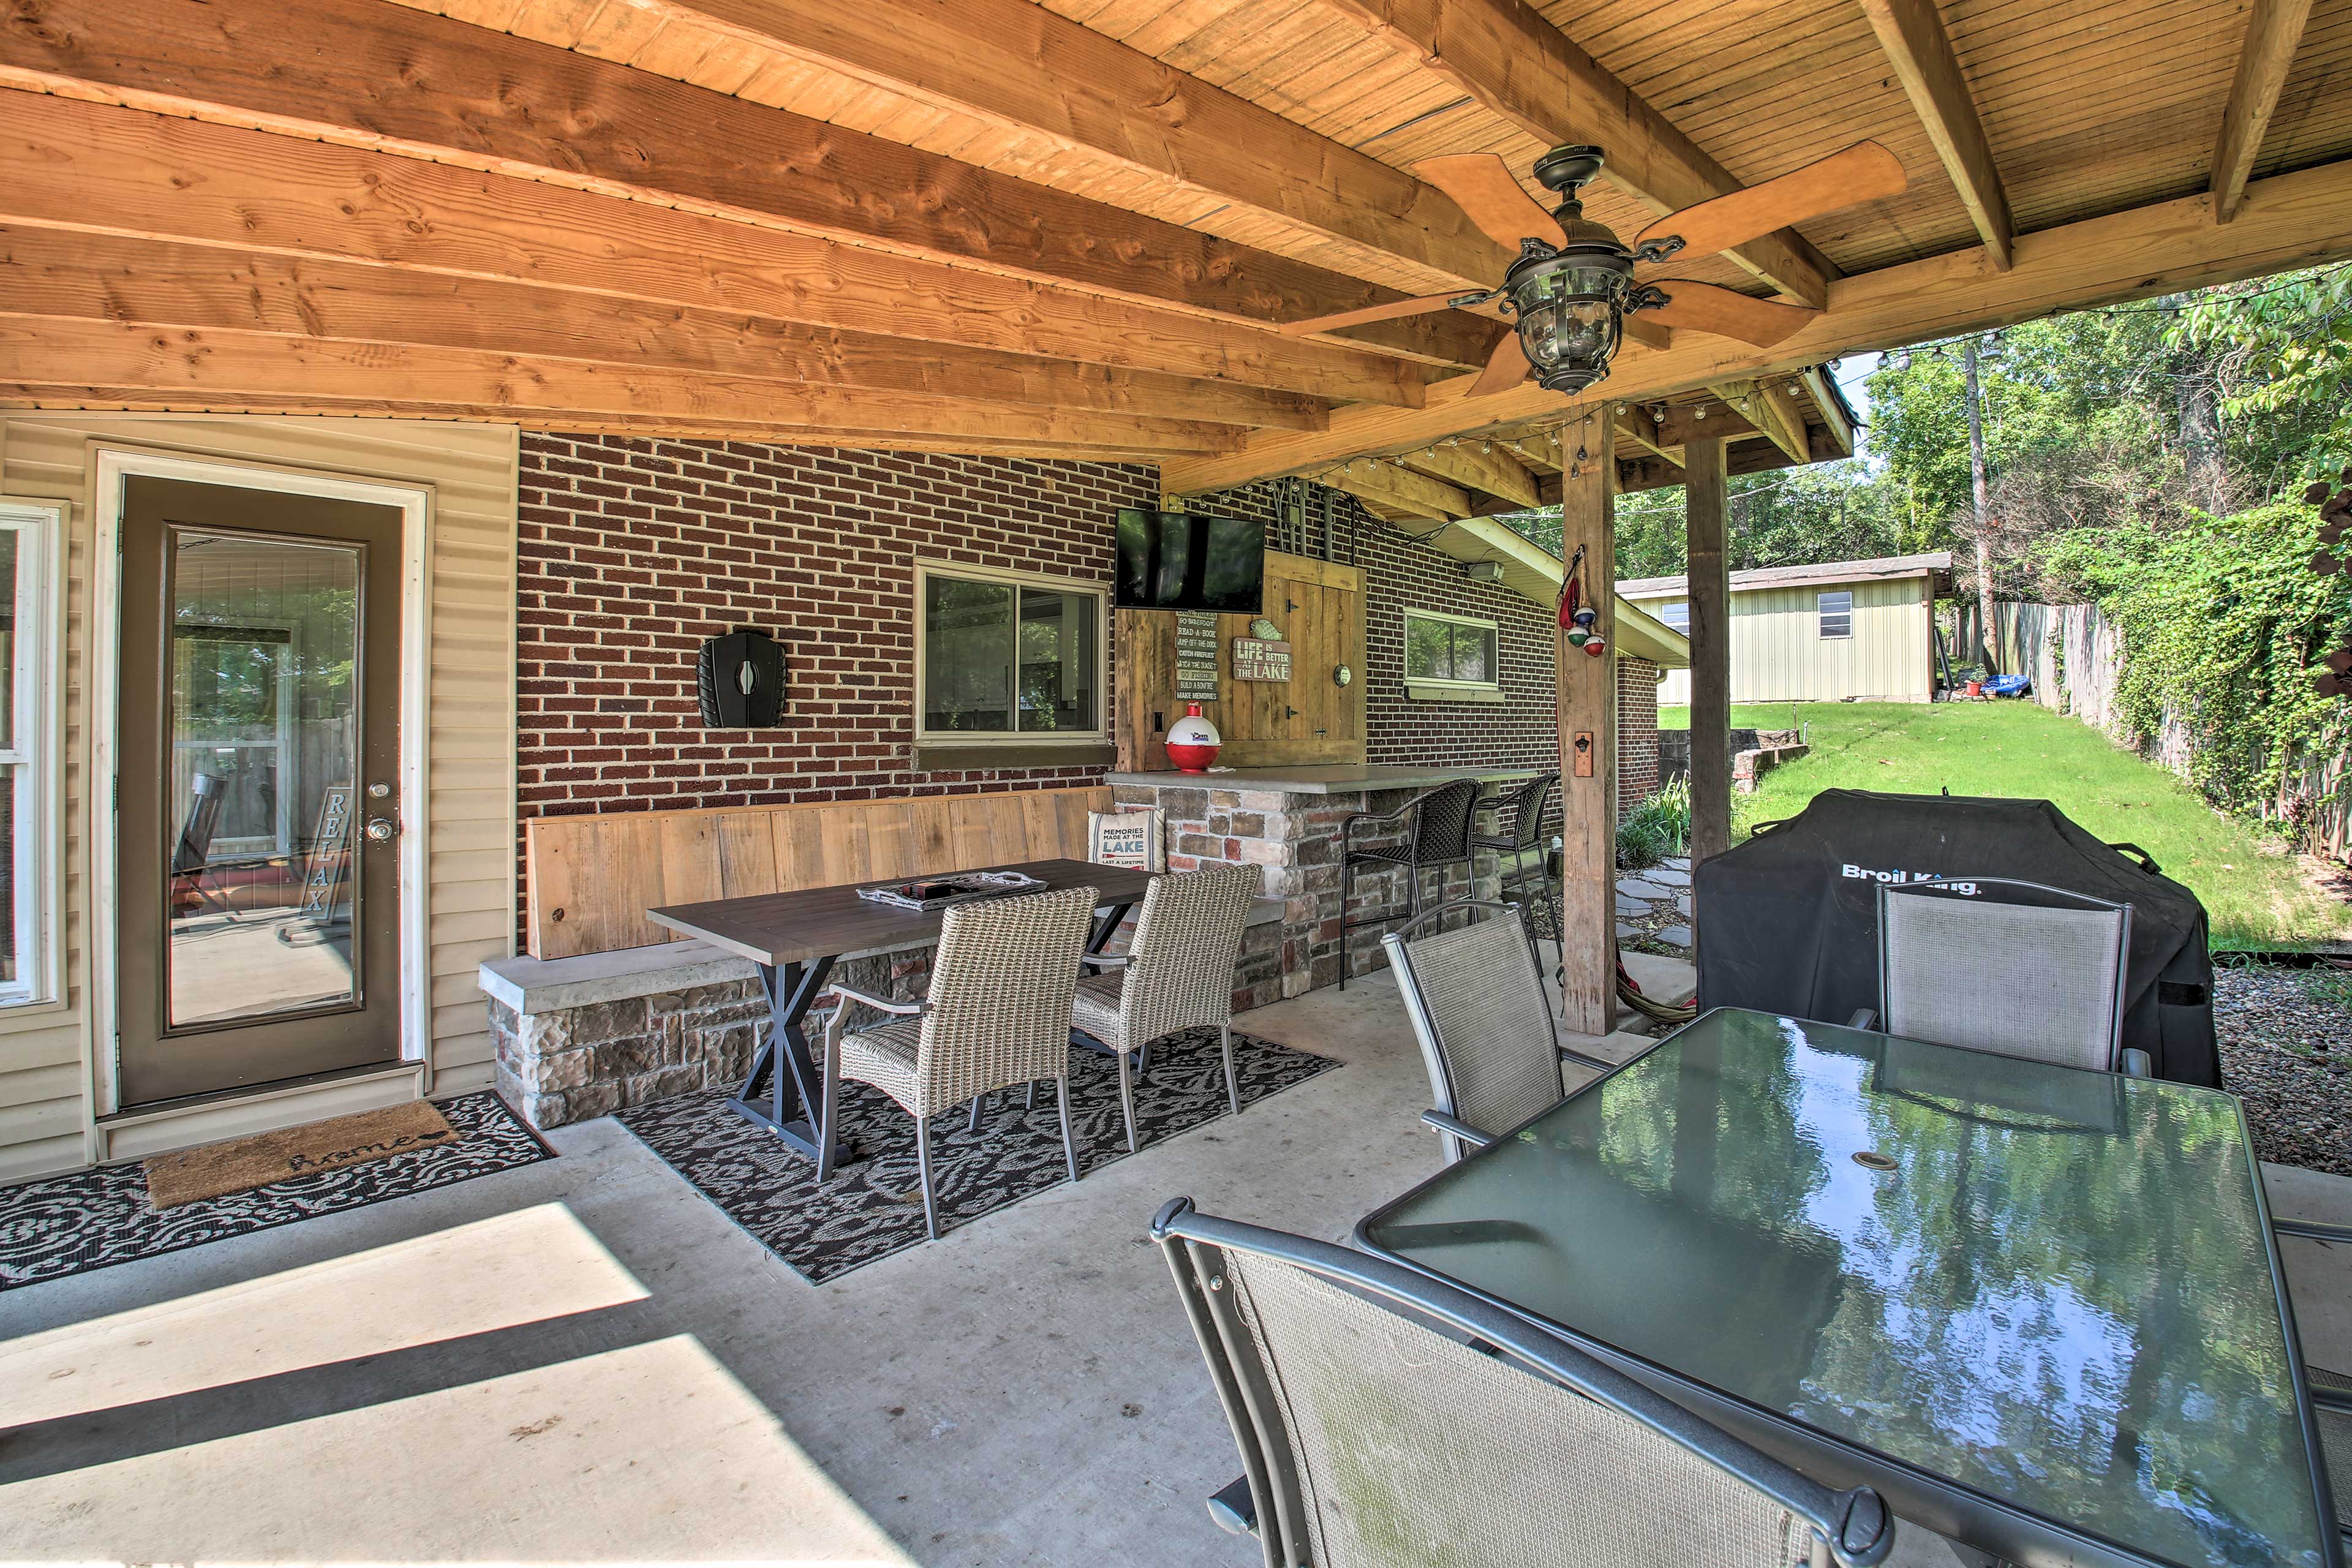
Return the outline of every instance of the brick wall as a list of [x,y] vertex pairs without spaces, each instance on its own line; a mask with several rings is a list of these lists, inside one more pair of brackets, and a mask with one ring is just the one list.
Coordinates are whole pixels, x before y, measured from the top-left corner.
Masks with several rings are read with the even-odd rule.
[[[728,805],[1050,786],[1092,782],[1100,767],[921,773],[912,771],[912,563],[917,556],[1106,582],[1113,567],[1109,515],[1118,505],[1157,505],[1158,471],[1143,466],[845,451],[762,445],[526,434],[522,438],[519,601],[520,803],[522,816],[617,809]],[[703,639],[741,625],[767,629],[786,645],[790,683],[784,724],[772,731],[711,732],[698,722],[694,659]]]
[[1658,724],[1658,667],[1637,658],[1616,658],[1618,740],[1618,793],[1620,814],[1631,810],[1663,784]]

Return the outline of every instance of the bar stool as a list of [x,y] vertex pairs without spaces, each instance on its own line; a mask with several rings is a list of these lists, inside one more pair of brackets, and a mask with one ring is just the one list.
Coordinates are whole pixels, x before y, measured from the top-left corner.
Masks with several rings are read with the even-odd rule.
[[[1473,836],[1473,847],[1496,852],[1502,896],[1533,911],[1539,905],[1549,922],[1549,935],[1558,941],[1561,926],[1558,903],[1552,891],[1542,830],[1545,813],[1559,779],[1558,772],[1544,772],[1508,794],[1482,798],[1481,806],[1508,806],[1514,814],[1507,835]],[[1534,881],[1532,900],[1527,886],[1531,874]]]
[[[1341,821],[1340,989],[1345,989],[1349,968],[1348,931],[1366,926],[1384,925],[1421,914],[1423,871],[1440,870],[1439,897],[1443,902],[1444,869],[1458,864],[1472,869],[1471,833],[1481,788],[1476,779],[1463,779],[1448,783],[1419,795],[1393,813],[1353,813]],[[1409,881],[1407,910],[1360,921],[1349,920],[1350,895],[1359,867],[1405,869]],[[1359,842],[1357,830],[1368,825],[1375,828],[1402,823],[1402,843],[1392,847]]]

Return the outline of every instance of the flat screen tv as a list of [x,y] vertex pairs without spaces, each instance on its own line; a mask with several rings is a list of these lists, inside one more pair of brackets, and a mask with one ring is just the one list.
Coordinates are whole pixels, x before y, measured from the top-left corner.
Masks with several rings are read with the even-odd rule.
[[1265,528],[1262,522],[1203,514],[1124,508],[1118,510],[1116,526],[1118,562],[1114,602],[1118,608],[1258,615],[1262,608]]

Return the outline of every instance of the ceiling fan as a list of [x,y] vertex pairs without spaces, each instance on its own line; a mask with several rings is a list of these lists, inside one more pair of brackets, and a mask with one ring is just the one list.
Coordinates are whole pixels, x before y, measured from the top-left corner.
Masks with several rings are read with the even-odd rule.
[[1413,173],[1447,193],[1486,234],[1521,251],[1498,287],[1485,291],[1411,298],[1282,325],[1281,331],[1298,336],[1445,309],[1475,309],[1491,304],[1516,322],[1469,390],[1472,397],[1504,391],[1533,372],[1546,389],[1573,394],[1606,377],[1628,312],[1647,311],[1663,324],[1732,337],[1761,347],[1778,343],[1821,312],[1688,279],[1633,280],[1633,268],[1678,257],[1697,258],[1731,248],[1780,228],[1905,190],[1907,179],[1898,159],[1876,142],[1864,142],[1788,174],[1684,209],[1646,225],[1629,247],[1608,226],[1584,218],[1578,191],[1603,167],[1603,150],[1587,145],[1556,147],[1535,162],[1534,177],[1563,199],[1551,214],[1528,196],[1502,158],[1487,153],[1433,157],[1411,165]]

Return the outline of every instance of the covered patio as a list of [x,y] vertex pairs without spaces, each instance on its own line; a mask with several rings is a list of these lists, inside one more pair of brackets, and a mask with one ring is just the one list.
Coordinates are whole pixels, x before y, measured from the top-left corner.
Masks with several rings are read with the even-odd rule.
[[[1604,1414],[1654,1478],[1713,1465],[1845,1566],[1982,1561],[2343,1563],[2317,1414],[2352,1421],[2352,1180],[2259,1163],[2212,1061],[2212,971],[2194,897],[2062,821],[2011,948],[2020,983],[1961,1006],[1937,925],[1903,971],[1888,911],[2022,874],[1948,858],[1941,827],[1732,886],[1730,480],[1856,454],[1842,357],[2352,258],[2352,114],[2336,102],[2352,4],[1973,0],[21,0],[0,32],[0,536],[7,542],[5,932],[0,967],[0,1545],[10,1559],[1064,1563],[1349,1559],[1322,1535],[1380,1512],[1278,1458],[1309,1398],[1270,1415],[1278,1267],[1336,1321],[1360,1289],[1420,1312],[1305,1348],[1479,1380],[1532,1368],[1544,1440]],[[1616,824],[1664,784],[1656,708],[1674,671],[1690,706],[1688,851],[1627,908]],[[1683,488],[1688,567],[1670,595],[1620,591],[1616,498]],[[1477,1112],[1450,1028],[1537,1070]],[[1406,1399],[1396,1453],[1478,1459]],[[1751,1280],[1789,1342],[1742,1340],[1731,1280]],[[1706,972],[1765,935],[1817,953]]]

